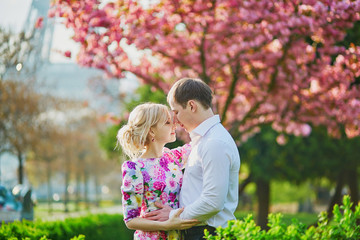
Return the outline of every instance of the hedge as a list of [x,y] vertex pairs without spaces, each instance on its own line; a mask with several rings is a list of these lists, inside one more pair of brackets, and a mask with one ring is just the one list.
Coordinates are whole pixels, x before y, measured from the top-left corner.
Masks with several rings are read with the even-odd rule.
[[331,221],[328,218],[326,212],[320,213],[317,225],[308,227],[295,219],[294,218],[292,224],[286,225],[282,220],[282,214],[269,214],[268,230],[262,230],[255,222],[252,215],[248,215],[244,220],[238,220],[230,221],[226,228],[217,227],[215,236],[210,236],[208,232],[206,232],[206,239],[211,240],[217,240],[221,239],[228,240],[245,240],[249,239],[254,240],[323,240],[335,239],[338,240],[342,239],[351,240],[356,240],[360,239],[360,202],[356,207],[354,211],[351,210],[352,204],[349,196],[344,196],[342,206],[336,205],[334,206],[333,211],[334,215]]
[[7,224],[2,224],[0,231],[0,240],[70,240],[68,239],[77,240],[84,240],[115,239],[133,239],[133,231],[126,228],[123,220],[123,216],[118,214],[111,215],[109,214],[99,214],[97,215],[89,215],[84,217],[74,218],[69,218],[62,221],[47,221],[49,222],[37,221],[33,222],[25,220],[12,222]]
[[[249,239],[256,240],[314,240],[343,239],[356,240],[360,239],[360,204],[357,205],[354,211],[351,210],[352,204],[348,195],[343,198],[343,206],[335,205],[333,211],[334,215],[331,221],[327,217],[326,212],[322,212],[319,216],[318,223],[314,226],[309,227],[295,219],[290,225],[283,223],[282,214],[270,214],[269,219],[268,230],[262,230],[255,222],[252,215],[249,215],[242,220],[238,220],[230,221],[227,227],[223,228],[219,227],[215,230],[217,235],[211,236],[206,231],[206,239],[211,240],[217,240],[221,239],[228,240],[245,240]],[[100,240],[114,240],[118,239],[125,240],[133,238],[133,231],[127,229],[123,221],[123,216],[118,214],[99,214],[84,217],[74,218],[69,218],[62,221],[57,221],[45,222],[39,221],[31,222],[25,220],[21,222],[17,221],[9,224],[3,224],[0,228],[0,240]]]

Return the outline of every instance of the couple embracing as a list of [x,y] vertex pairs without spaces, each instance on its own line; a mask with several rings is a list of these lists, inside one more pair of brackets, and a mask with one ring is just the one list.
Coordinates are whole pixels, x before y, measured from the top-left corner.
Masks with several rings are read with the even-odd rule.
[[[170,90],[167,97],[172,113],[167,106],[153,103],[147,103],[137,106],[129,115],[128,123],[119,130],[117,138],[123,150],[131,158],[122,165],[123,179],[122,187],[124,220],[128,228],[135,229],[134,239],[203,239],[205,228],[213,235],[217,226],[226,227],[228,220],[235,220],[234,213],[238,203],[238,176],[240,165],[240,159],[237,147],[231,136],[221,123],[218,115],[214,115],[212,108],[212,92],[209,86],[199,79],[186,78],[177,81]],[[163,146],[167,143],[175,141],[176,137],[175,132],[176,124],[180,125],[190,134],[191,142],[175,149],[168,149]]]

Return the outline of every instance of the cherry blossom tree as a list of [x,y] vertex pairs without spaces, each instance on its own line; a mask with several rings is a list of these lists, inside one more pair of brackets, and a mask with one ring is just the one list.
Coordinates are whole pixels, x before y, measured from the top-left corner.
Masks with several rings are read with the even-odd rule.
[[[337,46],[338,42],[344,39],[347,29],[352,27],[354,22],[359,20],[360,0],[329,1],[325,0],[257,1],[253,0],[245,1],[224,0],[220,1],[179,1],[175,0],[143,1],[121,0],[104,3],[97,0],[83,1],[55,0],[49,13],[51,17],[62,17],[65,26],[74,30],[73,40],[81,44],[81,48],[77,58],[80,65],[103,69],[108,76],[122,78],[127,71],[135,74],[140,80],[166,92],[174,81],[183,77],[200,77],[214,89],[216,94],[215,104],[224,124],[234,133],[239,133],[237,140],[242,142],[261,125],[271,123],[274,129],[298,135],[308,135],[311,129],[307,123],[327,126],[331,135],[338,136],[341,127],[345,126],[347,136],[352,137],[360,134],[359,119],[360,109],[359,90],[360,60],[359,62],[360,47],[353,44],[348,47]],[[135,60],[129,53],[131,48],[139,50],[139,57]]]

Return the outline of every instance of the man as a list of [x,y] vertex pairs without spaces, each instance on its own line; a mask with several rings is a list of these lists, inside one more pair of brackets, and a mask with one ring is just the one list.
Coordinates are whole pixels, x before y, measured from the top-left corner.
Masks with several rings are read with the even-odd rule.
[[[204,229],[208,229],[209,233],[214,233],[216,227],[220,226],[226,227],[228,220],[235,219],[234,212],[238,203],[238,177],[240,165],[240,159],[237,147],[231,136],[225,128],[221,125],[219,116],[214,114],[211,108],[212,104],[212,92],[209,86],[199,79],[186,78],[178,81],[174,84],[169,93],[167,100],[174,114],[174,120],[188,132],[190,133],[192,150],[186,165],[180,197],[180,207],[185,207],[183,213],[179,216],[184,219],[197,219],[203,223],[198,226],[182,231],[185,240],[196,239],[203,239],[204,233]],[[153,220],[163,221],[169,218],[169,214],[172,215],[178,210],[172,210],[168,207],[159,204],[160,209],[147,214],[146,217]]]

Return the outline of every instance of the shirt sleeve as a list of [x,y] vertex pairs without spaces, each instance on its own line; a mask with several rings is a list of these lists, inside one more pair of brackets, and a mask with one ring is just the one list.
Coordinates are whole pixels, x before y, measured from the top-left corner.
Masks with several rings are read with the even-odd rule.
[[143,182],[143,177],[139,167],[138,167],[136,163],[130,161],[126,161],[122,166],[122,184],[121,188],[123,209],[124,221],[127,222],[134,218],[139,217],[142,203],[144,189]]
[[218,140],[211,140],[199,150],[200,158],[202,159],[203,181],[202,191],[199,198],[191,204],[186,206],[180,217],[184,219],[197,219],[203,222],[220,212],[224,207],[225,201],[229,186],[229,180],[231,161],[232,158],[231,149],[226,143]]

